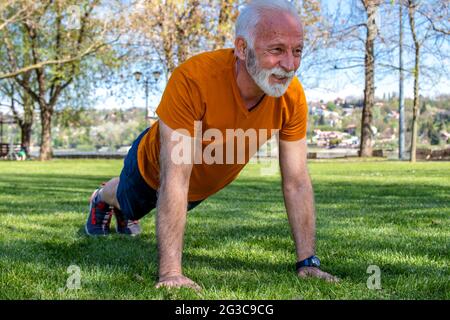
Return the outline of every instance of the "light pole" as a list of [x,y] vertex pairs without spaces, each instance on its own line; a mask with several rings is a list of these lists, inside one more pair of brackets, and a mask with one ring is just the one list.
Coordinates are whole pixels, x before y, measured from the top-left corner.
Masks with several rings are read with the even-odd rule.
[[149,85],[155,85],[158,83],[161,73],[160,71],[153,71],[152,73],[152,77],[147,76],[142,73],[143,72],[137,71],[133,73],[133,74],[137,82],[139,82],[142,77],[144,82],[145,88],[145,98],[146,120],[148,121],[155,116],[151,112],[148,102],[149,90]]

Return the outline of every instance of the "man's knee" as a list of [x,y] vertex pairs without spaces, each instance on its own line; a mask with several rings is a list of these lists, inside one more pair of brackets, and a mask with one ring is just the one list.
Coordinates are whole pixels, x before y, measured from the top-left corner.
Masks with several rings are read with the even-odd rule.
[[104,201],[110,205],[114,206],[118,209],[120,209],[120,205],[117,199],[116,192],[117,194],[117,189],[120,181],[119,177],[115,177],[106,183],[103,187],[101,191],[101,196],[103,200]]

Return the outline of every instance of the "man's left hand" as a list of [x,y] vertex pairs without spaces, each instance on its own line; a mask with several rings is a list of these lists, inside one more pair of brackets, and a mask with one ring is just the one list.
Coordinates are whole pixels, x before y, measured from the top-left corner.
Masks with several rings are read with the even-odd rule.
[[323,271],[316,267],[301,267],[298,271],[298,276],[302,278],[313,277],[320,278],[325,280],[328,282],[332,282],[336,283],[340,281],[339,280],[338,278],[330,274]]

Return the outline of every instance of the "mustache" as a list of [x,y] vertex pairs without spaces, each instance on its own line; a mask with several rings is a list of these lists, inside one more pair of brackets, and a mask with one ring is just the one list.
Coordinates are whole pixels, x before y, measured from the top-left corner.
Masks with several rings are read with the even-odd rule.
[[283,70],[283,69],[279,67],[274,67],[276,68],[269,69],[270,73],[273,74],[278,77],[283,77],[290,78],[295,76],[295,71],[293,71],[287,72]]

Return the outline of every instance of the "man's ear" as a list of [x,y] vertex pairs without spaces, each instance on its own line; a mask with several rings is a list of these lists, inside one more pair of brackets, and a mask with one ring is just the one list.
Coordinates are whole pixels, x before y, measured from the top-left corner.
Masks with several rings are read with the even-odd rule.
[[235,41],[235,53],[237,57],[241,60],[246,60],[247,48],[247,43],[245,39],[241,37],[237,37]]

